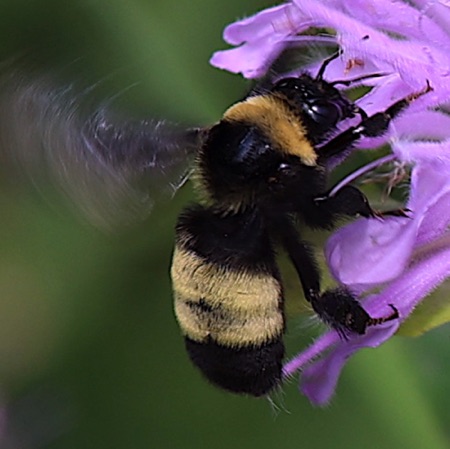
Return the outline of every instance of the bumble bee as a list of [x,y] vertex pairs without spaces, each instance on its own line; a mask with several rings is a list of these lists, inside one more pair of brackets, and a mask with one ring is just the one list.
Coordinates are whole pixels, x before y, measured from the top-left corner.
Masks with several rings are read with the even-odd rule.
[[[323,63],[316,77],[306,73],[294,78],[282,78],[263,90],[256,89],[243,100],[229,107],[219,122],[207,130],[197,155],[194,179],[204,199],[203,204],[188,208],[180,216],[176,229],[176,244],[171,271],[175,298],[175,309],[190,358],[211,382],[230,391],[258,396],[266,395],[281,382],[284,352],[283,335],[285,328],[283,287],[275,256],[275,247],[280,246],[286,251],[298,274],[305,297],[319,317],[345,338],[348,333],[364,334],[367,328],[399,317],[394,307],[392,313],[380,318],[371,318],[352,293],[344,288],[321,292],[320,273],[310,247],[301,238],[296,223],[300,221],[313,228],[331,228],[340,216],[372,217],[381,214],[373,210],[364,194],[354,186],[346,186],[333,195],[327,192],[327,161],[345,152],[363,136],[374,137],[385,133],[391,119],[401,112],[411,101],[428,91],[430,86],[395,103],[385,111],[369,116],[335,87],[339,84],[349,84],[349,81],[326,82],[323,78],[325,68],[335,55]],[[359,123],[334,136],[340,121],[360,115]],[[398,210],[386,214],[402,215],[404,211]]]
[[[370,317],[353,294],[344,287],[321,291],[319,270],[310,246],[301,237],[298,227],[299,221],[312,228],[331,228],[341,216],[373,217],[381,214],[373,210],[364,194],[354,186],[346,186],[337,191],[327,190],[328,161],[345,154],[360,138],[383,135],[392,119],[414,100],[430,90],[429,86],[396,102],[386,110],[369,116],[336,87],[364,79],[328,82],[323,79],[326,67],[337,55],[324,61],[315,77],[308,73],[281,79],[253,89],[247,97],[227,109],[219,122],[209,127],[180,130],[167,123],[154,121],[124,122],[111,119],[104,107],[85,120],[81,118],[75,101],[65,101],[67,92],[57,93],[43,81],[4,89],[1,100],[0,123],[3,141],[17,154],[26,151],[22,159],[30,159],[29,148],[38,144],[63,185],[95,220],[111,216],[102,213],[104,205],[118,202],[142,206],[142,196],[135,197],[135,184],[143,191],[160,190],[168,178],[173,191],[190,175],[200,194],[200,203],[186,208],[178,219],[171,272],[176,314],[190,359],[213,384],[232,392],[258,396],[267,395],[281,383],[284,352],[283,336],[285,327],[283,286],[276,260],[276,247],[286,251],[299,276],[305,298],[319,317],[344,338],[351,333],[364,334],[368,326],[377,325],[399,317],[396,310],[379,318]],[[339,133],[337,127],[344,119],[359,118],[358,123]],[[149,204],[153,200],[150,194],[145,199]]]

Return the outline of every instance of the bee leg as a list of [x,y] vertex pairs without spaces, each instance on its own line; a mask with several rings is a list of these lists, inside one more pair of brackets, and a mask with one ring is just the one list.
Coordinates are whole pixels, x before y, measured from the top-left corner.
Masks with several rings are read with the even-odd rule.
[[313,201],[315,206],[318,210],[318,214],[326,214],[334,216],[354,216],[373,217],[377,216],[377,212],[372,209],[366,196],[357,188],[351,185],[346,185],[339,190],[333,195],[327,195],[315,198]]
[[357,125],[349,128],[333,138],[317,150],[320,157],[325,160],[341,153],[349,149],[362,137],[375,137],[383,135],[387,131],[390,121],[397,116],[412,102],[423,95],[433,90],[427,79],[426,87],[420,91],[411,94],[398,101],[382,112],[377,113],[369,117],[364,110],[357,108],[355,112],[361,116],[361,122]]
[[327,195],[315,198],[313,200],[316,210],[316,214],[306,218],[306,221],[313,219],[315,215],[320,217],[325,215],[329,217],[329,221],[333,222],[333,217],[342,216],[359,216],[369,218],[378,218],[382,219],[386,217],[402,217],[409,218],[409,209],[402,208],[385,211],[380,211],[372,208],[366,196],[357,188],[350,185],[346,185],[332,195]]
[[353,294],[349,290],[342,288],[320,292],[320,272],[313,254],[308,245],[301,241],[298,233],[289,217],[276,220],[276,231],[295,268],[300,279],[306,300],[311,303],[314,310],[320,318],[324,322],[337,331],[341,338],[346,339],[350,335],[355,333],[361,335],[366,332],[367,327],[377,325],[398,318],[398,311],[392,306],[393,312],[386,317],[374,318],[369,315]]
[[428,80],[427,79],[427,84],[421,91],[415,92],[407,96],[393,104],[383,112],[377,113],[369,117],[363,110],[355,111],[361,115],[362,119],[359,125],[355,129],[356,134],[367,137],[375,137],[380,136],[386,132],[391,120],[397,116],[410,104],[417,99],[433,90]]
[[368,199],[360,190],[355,187],[347,184],[333,195],[327,194],[319,197],[313,198],[309,207],[305,208],[302,217],[307,225],[314,228],[332,229],[336,220],[340,217],[345,216],[356,217],[360,216],[370,218],[377,217],[377,212],[370,205]]
[[395,209],[391,210],[383,211],[374,210],[374,216],[382,219],[386,217],[397,217],[410,218],[409,212],[410,213],[411,212],[409,209],[405,208],[398,208],[400,209]]
[[339,288],[332,290],[327,290],[319,297],[313,299],[311,303],[314,310],[324,322],[337,331],[341,338],[346,339],[352,334],[364,335],[368,327],[380,325],[386,322],[399,318],[398,310],[394,306],[390,304],[392,311],[389,315],[377,318],[371,317],[351,292],[344,288]]
[[295,268],[301,283],[305,297],[310,303],[313,298],[320,296],[320,271],[317,264],[312,250],[310,246],[299,238],[299,234],[290,217],[285,216],[283,217],[277,217],[273,224],[273,231],[279,238],[283,247],[288,254],[291,261]]

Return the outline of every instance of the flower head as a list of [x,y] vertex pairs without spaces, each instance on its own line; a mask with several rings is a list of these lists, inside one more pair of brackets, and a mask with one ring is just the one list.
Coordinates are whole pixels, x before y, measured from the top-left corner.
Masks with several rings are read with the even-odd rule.
[[[372,317],[387,315],[390,303],[399,311],[400,319],[370,328],[366,334],[343,340],[333,331],[326,333],[311,346],[284,366],[286,376],[302,370],[301,390],[316,404],[325,404],[333,394],[340,372],[347,359],[361,348],[378,346],[391,337],[421,301],[450,275],[450,117],[444,109],[450,98],[450,5],[443,1],[415,0],[411,2],[390,0],[293,0],[280,6],[263,11],[250,18],[235,23],[225,28],[225,40],[238,47],[216,53],[212,59],[212,65],[251,77],[261,76],[282,51],[294,45],[338,45],[343,51],[342,56],[330,64],[325,75],[328,80],[352,78],[367,74],[382,72],[389,76],[362,81],[373,88],[356,103],[369,114],[384,110],[397,100],[412,92],[423,89],[428,81],[434,90],[412,104],[401,116],[394,120],[384,137],[360,139],[358,149],[370,149],[389,142],[395,159],[411,166],[411,181],[407,208],[411,211],[409,218],[400,217],[360,219],[338,230],[328,241],[325,252],[331,272],[340,283],[365,296],[364,307]],[[319,67],[320,61],[301,69],[314,72]],[[326,35],[319,33],[325,29],[330,32]]]

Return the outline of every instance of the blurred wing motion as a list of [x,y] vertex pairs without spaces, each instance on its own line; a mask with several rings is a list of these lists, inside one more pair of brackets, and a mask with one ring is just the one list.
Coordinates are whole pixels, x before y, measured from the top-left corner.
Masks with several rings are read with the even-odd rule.
[[165,194],[172,195],[187,179],[197,150],[201,144],[203,132],[200,128],[182,129],[163,121],[122,121],[112,115],[105,107],[97,108],[95,112],[82,113],[88,108],[83,103],[83,96],[74,94],[73,89],[58,90],[48,77],[27,77],[11,73],[2,79],[0,87],[0,151],[5,161],[12,161],[20,173],[25,172],[38,186],[42,176],[48,177],[67,193],[92,223],[104,229],[112,228],[132,222],[147,215],[158,197]]

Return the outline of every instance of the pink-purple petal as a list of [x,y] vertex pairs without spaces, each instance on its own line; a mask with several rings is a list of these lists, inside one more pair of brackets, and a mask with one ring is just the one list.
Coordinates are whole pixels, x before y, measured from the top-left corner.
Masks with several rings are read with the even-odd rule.
[[280,33],[286,35],[295,30],[295,26],[293,21],[290,22],[291,28],[285,27],[283,32],[283,26],[276,27],[276,23],[281,23],[281,19],[285,17],[289,17],[293,6],[289,4],[283,4],[262,11],[257,14],[231,24],[226,27],[223,34],[224,40],[228,43],[235,46],[240,45],[246,42],[256,41],[272,34]]
[[[441,251],[434,252],[418,261],[400,277],[393,282],[380,294],[370,298],[365,303],[365,307],[374,317],[379,313],[381,304],[392,303],[399,310],[401,318],[407,317],[418,303],[444,280],[450,276],[450,250],[446,241]],[[349,341],[340,341],[330,351],[319,360],[304,368],[304,364],[296,364],[297,369],[302,369],[301,391],[314,403],[318,405],[324,405],[331,399],[340,373],[345,363],[352,354],[365,347],[374,347],[378,346],[391,337],[396,330],[399,323],[393,323],[388,325],[370,329],[365,336],[355,338]],[[310,351],[315,351],[313,346]],[[293,359],[290,364],[295,364]]]
[[450,192],[442,195],[436,203],[429,207],[427,214],[420,227],[417,235],[416,246],[427,244],[438,238],[450,229]]
[[411,254],[416,236],[418,225],[416,221],[405,218],[401,219],[390,218],[383,221],[376,219],[361,219],[336,231],[326,244],[326,259],[333,275],[341,284],[358,287],[386,282],[393,279],[403,272]]
[[362,108],[370,115],[383,110],[388,106],[403,98],[413,92],[412,89],[397,75],[392,75],[387,77],[383,78],[383,82],[374,87],[370,92],[365,95],[357,102],[358,106]]
[[301,384],[300,388],[302,393],[308,397],[314,404],[322,406],[328,403],[334,393],[336,385],[342,370],[346,362],[352,355],[363,347],[377,347],[392,336],[396,331],[398,327],[398,323],[394,323],[383,327],[378,327],[370,330],[365,336],[352,338],[351,340],[339,342],[330,352],[319,360],[311,364],[304,369],[302,373]]
[[450,57],[436,47],[426,46],[420,43],[412,41],[404,41],[392,38],[378,30],[318,1],[310,0],[294,0],[294,2],[305,17],[315,21],[317,26],[325,26],[339,30],[340,42],[346,53],[351,56],[356,55],[363,58],[387,63],[399,73],[405,81],[416,87],[419,79],[433,79],[434,68],[437,62],[448,71],[450,64]]
[[[368,149],[390,142],[395,155],[399,160],[413,165],[409,200],[410,218],[362,219],[343,227],[332,236],[326,246],[326,255],[332,273],[340,282],[350,286],[359,293],[371,287],[385,285],[380,293],[367,297],[363,307],[374,317],[387,315],[392,303],[400,312],[400,319],[369,329],[366,335],[342,341],[333,330],[326,333],[312,345],[285,365],[283,374],[288,377],[300,369],[303,373],[302,390],[314,403],[322,405],[328,402],[333,393],[340,373],[347,359],[360,348],[378,346],[391,336],[419,302],[450,275],[450,117],[440,107],[450,102],[450,8],[446,3],[427,0],[398,1],[392,0],[293,0],[288,3],[264,11],[227,27],[224,35],[227,42],[241,47],[216,53],[212,60],[213,65],[235,72],[241,72],[247,77],[260,77],[282,50],[294,43],[311,43],[322,38],[337,43],[344,51],[342,56],[327,67],[325,78],[329,81],[347,79],[364,74],[382,72],[388,76],[364,81],[373,88],[356,103],[370,115],[382,111],[400,99],[431,84],[432,91],[416,100],[393,122],[383,137],[361,139],[357,148]],[[308,36],[305,32],[310,27],[336,29],[336,36]],[[320,61],[305,67],[314,75],[320,65]]]
[[282,36],[278,39],[273,36],[267,36],[257,41],[251,42],[243,45],[239,47],[227,50],[215,52],[209,62],[216,67],[222,69],[235,73],[241,72],[246,78],[254,78],[261,77],[266,72],[268,65],[281,52],[285,45]]
[[394,2],[391,0],[355,0],[351,2],[342,0],[335,2],[340,4],[343,11],[379,29],[384,30],[421,41],[429,42],[435,44],[447,40],[448,36],[443,29],[417,9],[404,2]]
[[336,332],[332,331],[326,333],[320,337],[308,348],[296,356],[284,365],[283,370],[283,375],[286,377],[292,376],[296,372],[301,369],[306,365],[310,363],[339,341],[339,337]]
[[[412,3],[416,5],[424,15],[428,17],[434,22],[439,25],[441,29],[447,33],[447,38],[442,40],[440,44],[448,42],[450,26],[449,7],[448,2],[443,1],[417,0],[413,0]],[[439,40],[438,43],[439,46]]]
[[294,5],[287,3],[263,11],[251,17],[229,25],[224,32],[224,38],[228,43],[241,46],[236,48],[215,52],[209,62],[216,67],[236,73],[241,73],[248,78],[254,78],[261,77],[267,70],[269,65],[290,41],[289,36],[294,36],[308,28],[312,24],[300,19],[298,10]]
[[420,209],[420,203],[426,203],[422,210],[422,217],[415,244],[416,246],[420,246],[434,239],[438,238],[447,231],[450,221],[450,184],[449,180],[450,168],[450,164],[440,164],[435,161],[428,164],[426,163],[419,164],[413,173],[412,180],[413,193],[412,191],[411,207],[417,206]]
[[450,116],[442,112],[434,110],[420,110],[418,111],[408,111],[408,113],[400,115],[395,121],[395,134],[400,137],[405,137],[405,139],[412,140],[420,139],[424,140],[429,139],[445,139],[449,137],[450,125]]
[[327,262],[334,277],[343,284],[360,288],[365,285],[369,286],[389,281],[400,275],[404,270],[417,243],[417,235],[421,226],[430,223],[429,209],[450,191],[449,170],[442,170],[442,166],[424,163],[419,164],[413,169],[412,178],[412,192],[408,207],[411,211],[411,218],[362,219],[343,227],[333,234],[327,242],[325,251]]
[[413,162],[416,160],[441,162],[447,165],[450,161],[450,138],[439,142],[423,142],[399,140],[394,140],[392,143],[392,149],[396,155],[397,154],[400,159],[406,162]]

